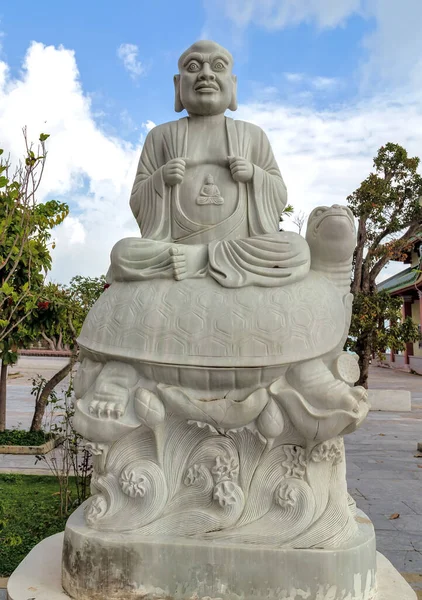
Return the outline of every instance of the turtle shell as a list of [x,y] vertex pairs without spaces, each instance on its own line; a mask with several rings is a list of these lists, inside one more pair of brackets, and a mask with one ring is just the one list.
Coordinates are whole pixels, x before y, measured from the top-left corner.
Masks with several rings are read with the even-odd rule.
[[276,367],[321,356],[332,350],[341,342],[345,327],[345,312],[341,292],[319,272],[310,271],[306,278],[299,282],[275,288],[251,286],[237,289],[224,288],[211,278],[178,281],[161,279],[138,282],[114,282],[102,295],[90,311],[84,324],[78,341],[85,354],[100,360],[121,360],[133,363],[154,363],[164,365],[225,368]]

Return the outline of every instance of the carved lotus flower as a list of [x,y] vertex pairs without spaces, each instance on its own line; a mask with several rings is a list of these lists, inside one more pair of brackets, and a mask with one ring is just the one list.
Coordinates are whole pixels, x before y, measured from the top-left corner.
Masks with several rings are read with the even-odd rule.
[[335,438],[337,439],[327,441],[320,444],[315,447],[312,452],[311,456],[311,460],[318,463],[324,461],[333,462],[333,464],[337,464],[341,462],[343,458],[342,453],[343,443],[340,438]]
[[189,487],[193,485],[200,479],[204,479],[203,465],[194,464],[187,470],[184,481],[184,484]]
[[144,497],[146,490],[145,486],[146,480],[142,475],[137,475],[132,471],[126,471],[126,470],[121,473],[119,481],[121,486],[124,493],[132,498],[140,497]]
[[238,488],[237,484],[227,480],[226,481],[222,481],[215,486],[213,494],[214,499],[218,501],[221,507],[227,507],[225,506],[236,504],[237,500],[238,500],[236,492]]
[[304,449],[299,446],[284,445],[283,447],[285,454],[286,458],[282,461],[282,465],[287,471],[285,475],[287,477],[292,477],[302,479],[305,473],[306,469],[306,454]]
[[107,509],[107,502],[103,495],[98,494],[93,497],[85,510],[85,518],[88,524],[92,525],[102,517],[105,513]]
[[261,434],[267,439],[276,438],[283,432],[284,426],[284,420],[280,409],[274,400],[270,399],[267,405],[257,419],[257,427]]
[[215,464],[211,469],[211,473],[213,474],[215,482],[217,483],[228,480],[233,480],[237,478],[239,471],[239,466],[238,461],[234,458],[228,456],[220,455],[216,457]]
[[87,442],[86,444],[86,448],[91,452],[93,456],[100,456],[108,451],[108,444],[96,442]]
[[281,508],[285,509],[295,506],[297,501],[297,490],[290,482],[286,482],[281,484],[276,492],[275,501]]

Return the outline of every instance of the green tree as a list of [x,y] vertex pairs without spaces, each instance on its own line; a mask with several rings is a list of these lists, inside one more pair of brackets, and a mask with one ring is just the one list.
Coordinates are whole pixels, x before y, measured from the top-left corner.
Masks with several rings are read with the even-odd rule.
[[401,320],[401,301],[385,292],[377,292],[376,279],[390,260],[400,260],[416,239],[422,239],[422,178],[417,171],[420,162],[418,157],[409,157],[406,150],[398,144],[388,143],[379,149],[373,163],[374,169],[354,193],[348,197],[348,204],[358,221],[357,245],[354,256],[354,269],[351,290],[354,295],[353,313],[348,343],[348,347],[358,354],[361,374],[358,384],[367,387],[368,372],[372,352],[380,354],[389,348],[395,351],[402,350],[406,342],[414,341],[419,338],[418,330],[410,318]]
[[49,135],[41,134],[37,149],[28,143],[27,134],[24,128],[25,154],[23,162],[12,172],[10,160],[1,158],[4,150],[0,150],[0,356],[2,363],[0,375],[0,432],[5,429],[6,410],[7,370],[9,365],[16,362],[18,349],[27,346],[34,338],[33,320],[32,315],[37,311],[40,291],[43,285],[46,274],[51,267],[50,238],[52,228],[62,222],[68,213],[68,205],[53,200],[43,203],[36,203],[36,195],[43,176],[46,158],[45,142]]
[[294,214],[294,209],[293,205],[289,204],[287,204],[284,208],[280,216],[279,221],[279,230],[282,231],[283,223],[284,222],[286,217],[290,217]]
[[37,396],[35,409],[30,431],[37,431],[41,430],[44,413],[50,395],[58,384],[69,374],[78,358],[78,350],[77,338],[89,310],[102,293],[107,284],[104,276],[92,278],[90,277],[76,276],[71,279],[69,286],[63,286],[51,283],[45,286],[41,296],[42,300],[38,303],[36,318],[38,332],[49,344],[52,349],[59,349],[64,344],[72,350],[70,361],[48,381]]

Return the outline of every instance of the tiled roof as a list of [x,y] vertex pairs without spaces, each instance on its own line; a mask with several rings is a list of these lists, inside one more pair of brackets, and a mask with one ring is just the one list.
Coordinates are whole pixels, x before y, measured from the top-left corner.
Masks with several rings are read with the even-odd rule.
[[387,291],[392,292],[397,291],[404,288],[407,288],[415,284],[421,277],[421,273],[416,270],[415,267],[410,267],[397,274],[383,281],[379,284],[377,286],[378,291]]

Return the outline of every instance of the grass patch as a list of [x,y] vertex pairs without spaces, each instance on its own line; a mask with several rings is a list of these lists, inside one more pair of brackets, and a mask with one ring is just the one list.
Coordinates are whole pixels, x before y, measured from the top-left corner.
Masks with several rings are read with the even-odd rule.
[[51,476],[0,474],[0,577],[8,577],[33,547],[43,539],[64,529],[67,517],[60,517],[60,502],[58,482],[55,477]]
[[52,438],[52,434],[43,432],[44,431],[32,432],[15,429],[11,430],[5,430],[4,432],[0,432],[0,445],[19,446],[39,446],[47,442]]

